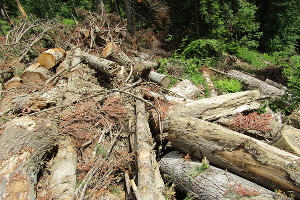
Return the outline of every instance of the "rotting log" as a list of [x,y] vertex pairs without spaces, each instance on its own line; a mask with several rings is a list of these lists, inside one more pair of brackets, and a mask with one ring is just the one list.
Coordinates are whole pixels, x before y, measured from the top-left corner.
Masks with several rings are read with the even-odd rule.
[[177,83],[172,87],[171,86],[170,91],[179,96],[185,99],[193,99],[198,98],[196,97],[202,93],[202,92],[192,81],[185,79]]
[[281,134],[281,136],[273,145],[279,148],[293,153],[296,155],[300,156],[300,130],[295,128],[291,126],[286,126],[282,129]]
[[287,191],[293,191],[298,199],[300,196],[300,157],[284,151],[253,138],[225,128],[219,125],[199,119],[186,117],[187,118],[178,118],[174,117],[169,120],[168,125],[168,138],[174,147],[197,158],[205,157],[213,164],[222,168],[226,168],[231,172],[259,184],[272,190],[274,187],[278,187]]
[[31,65],[30,65],[20,76],[22,80],[25,84],[34,84],[34,82],[43,82],[50,77],[50,71],[40,65],[39,63],[35,63]]
[[54,67],[56,65],[65,57],[66,53],[64,49],[60,48],[52,48],[54,49],[49,49],[40,54],[40,56],[38,58],[38,62],[39,62],[41,66],[45,67],[46,69],[50,69]]
[[263,96],[272,97],[270,98],[281,97],[285,92],[285,91],[273,86],[268,84],[265,82],[254,77],[239,71],[235,70],[231,70],[227,73],[229,77],[236,79],[240,81],[247,86],[247,88],[251,89],[258,90],[261,92]]
[[171,182],[174,182],[177,188],[185,193],[192,194],[193,199],[208,200],[231,199],[237,199],[244,200],[242,199],[263,200],[286,200],[291,199],[279,194],[264,188],[256,184],[238,176],[209,164],[205,160],[201,162],[184,160],[177,151],[173,151],[164,156],[159,162],[161,171]]
[[75,147],[72,143],[70,138],[65,138],[67,139],[60,140],[57,154],[53,160],[53,163],[51,167],[50,183],[51,193],[52,198],[60,200],[70,199],[70,200],[74,198],[76,183],[77,156]]
[[165,88],[167,88],[170,83],[170,81],[169,77],[166,76],[166,75],[158,73],[154,71],[150,71],[149,76],[148,76],[150,80],[151,80],[157,83],[161,86]]
[[280,89],[285,91],[288,90],[287,87],[286,87],[281,84],[269,79],[267,79],[264,81],[268,84]]
[[118,46],[113,42],[109,42],[103,50],[101,55],[102,55],[103,58],[108,58],[123,66],[126,66],[130,64],[133,64],[133,62]]
[[57,133],[57,129],[55,125],[48,121],[43,119],[38,119],[27,117],[20,117],[8,122],[3,134],[1,135],[0,142],[0,199],[6,200],[13,199],[17,199],[30,200],[35,199],[36,195],[36,190],[35,192],[37,182],[38,174],[44,165],[46,155],[51,152],[55,144]]
[[18,77],[14,77],[5,83],[5,89],[17,88],[21,86],[22,84],[22,80]]
[[160,174],[159,169],[158,163],[157,163],[155,154],[153,150],[153,146],[152,137],[146,116],[145,106],[143,102],[137,99],[136,104],[136,123],[135,146],[135,150],[137,155],[138,185],[138,190],[142,200],[161,200],[165,199],[163,195],[164,183]]

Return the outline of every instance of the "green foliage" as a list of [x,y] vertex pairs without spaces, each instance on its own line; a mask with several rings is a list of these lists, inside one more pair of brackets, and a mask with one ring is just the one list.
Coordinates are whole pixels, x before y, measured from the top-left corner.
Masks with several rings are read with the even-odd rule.
[[234,79],[226,79],[222,80],[219,80],[215,82],[215,85],[218,90],[224,92],[229,93],[233,93],[237,92],[242,91],[242,86],[240,82],[238,80]]
[[6,35],[10,29],[10,26],[9,26],[7,21],[3,20],[0,19],[0,35]]
[[181,57],[186,59],[187,58],[198,58],[198,59],[217,56],[221,55],[221,54],[224,50],[224,45],[217,40],[213,39],[198,39],[188,44],[181,54]]
[[96,155],[102,155],[100,156],[104,157],[108,154],[107,153],[106,151],[102,145],[97,143],[96,146]]
[[75,25],[75,21],[71,19],[63,19],[63,23],[66,25],[71,26]]
[[251,50],[245,47],[242,47],[237,49],[237,56],[246,62],[247,62],[253,66],[259,68],[265,68],[269,66],[271,64],[275,64],[276,62],[276,58],[265,53],[263,54],[256,52],[258,51]]
[[300,95],[300,57],[299,55],[295,55],[291,57],[290,56],[288,63],[289,61],[289,63],[285,65],[284,72],[285,75],[288,79],[288,85],[291,90],[296,94]]

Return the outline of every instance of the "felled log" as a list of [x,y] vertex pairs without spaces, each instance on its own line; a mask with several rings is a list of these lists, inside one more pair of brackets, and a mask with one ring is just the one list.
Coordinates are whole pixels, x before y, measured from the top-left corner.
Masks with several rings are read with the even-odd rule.
[[40,65],[40,63],[35,63],[31,65],[30,65],[20,76],[22,80],[25,84],[32,84],[35,82],[43,82],[50,77],[50,72],[45,68]]
[[204,68],[202,71],[202,74],[208,86],[210,93],[210,97],[218,96],[218,95],[215,89],[213,82],[211,80],[212,71],[208,68]]
[[295,128],[291,126],[286,126],[282,129],[281,134],[281,136],[273,145],[281,149],[286,150],[295,154],[296,155],[300,156],[300,130]]
[[133,62],[118,46],[113,42],[109,42],[103,50],[101,55],[105,58],[109,58],[119,64],[125,66],[130,65],[128,64],[133,64]]
[[90,65],[95,69],[111,77],[112,77],[115,72],[121,69],[121,67],[116,63],[112,61],[106,59],[100,58],[99,58],[96,56],[90,54],[86,52],[81,51],[80,53],[82,58],[84,62]]
[[197,158],[201,158],[204,156],[213,164],[222,168],[225,168],[234,173],[270,189],[274,189],[274,186],[289,191],[293,191],[297,197],[300,197],[300,157],[294,155],[255,139],[237,132],[229,130],[219,125],[202,120],[188,117],[184,118],[178,118],[174,117],[169,120],[168,138],[174,147]]
[[288,89],[286,87],[281,84],[278,83],[272,80],[268,79],[267,79],[264,81],[268,84],[280,89],[285,91]]
[[193,199],[206,200],[231,199],[238,199],[272,200],[276,199],[279,200],[284,200],[291,199],[272,191],[266,189],[258,185],[224,170],[213,166],[204,161],[203,162],[189,161],[185,160],[184,158],[179,156],[178,152],[174,151],[164,156],[159,163],[162,173],[166,175],[170,181],[174,182],[177,188],[185,193],[192,194]]
[[186,79],[177,83],[172,87],[171,86],[170,91],[176,94],[185,99],[193,99],[197,98],[197,96],[201,94],[201,90],[191,81]]
[[291,114],[290,119],[290,125],[291,125],[296,128],[300,129],[300,104],[297,109]]
[[58,151],[56,156],[53,160],[53,163],[51,167],[50,183],[49,183],[51,190],[51,194],[52,198],[60,200],[70,199],[74,198],[76,183],[77,156],[75,148],[71,141],[67,138],[60,141]]
[[170,81],[169,77],[163,74],[158,73],[154,71],[150,71],[149,76],[148,76],[150,80],[151,80],[157,83],[161,86],[165,88],[167,88],[170,83]]
[[48,121],[43,119],[35,119],[28,117],[23,117],[17,118],[8,123],[0,139],[0,186],[1,190],[0,195],[0,199],[8,200],[9,199],[19,199],[30,200],[35,199],[36,195],[36,190],[35,192],[37,182],[38,174],[43,167],[46,155],[49,154],[54,147],[57,133],[56,127]]
[[136,122],[135,147],[136,152],[137,156],[138,180],[138,189],[141,199],[146,200],[161,200],[165,199],[163,195],[164,183],[160,174],[159,169],[158,163],[157,163],[155,155],[153,151],[152,136],[150,130],[146,117],[145,106],[143,102],[137,99],[136,104],[136,113],[137,117]]
[[270,98],[278,97],[282,96],[285,92],[285,91],[268,84],[267,83],[256,78],[252,76],[246,74],[242,72],[235,70],[231,70],[227,73],[229,77],[230,77],[238,80],[245,84],[249,89],[259,90],[262,94],[263,96],[272,97]]
[[5,87],[6,89],[17,88],[21,86],[22,84],[22,80],[18,77],[13,77],[13,78],[9,80],[9,81],[5,83]]
[[38,61],[42,67],[47,68],[45,69],[50,69],[54,67],[57,64],[65,57],[66,53],[62,48],[52,48],[54,49],[49,49],[45,51],[38,57]]

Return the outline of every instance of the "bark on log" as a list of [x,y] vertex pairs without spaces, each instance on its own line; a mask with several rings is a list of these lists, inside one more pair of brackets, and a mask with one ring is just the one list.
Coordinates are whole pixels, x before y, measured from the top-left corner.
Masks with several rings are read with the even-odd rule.
[[82,52],[81,50],[81,56],[84,62],[90,65],[95,69],[111,77],[113,76],[114,72],[115,72],[121,69],[121,67],[116,63],[112,61],[106,59],[100,58],[98,58],[98,57],[85,52]]
[[136,113],[137,115],[135,141],[135,148],[137,156],[138,178],[138,190],[142,200],[161,200],[165,199],[163,195],[164,183],[160,174],[159,169],[158,163],[157,163],[155,155],[153,151],[152,136],[150,130],[146,117],[145,106],[143,102],[137,99],[136,104]]
[[128,66],[129,64],[133,64],[133,62],[118,46],[113,42],[109,42],[105,48],[103,49],[102,53],[102,57],[106,58],[110,58],[117,63],[124,66]]
[[272,97],[270,98],[278,97],[282,96],[285,92],[284,90],[279,89],[260,80],[244,73],[236,70],[231,70],[227,73],[229,77],[230,77],[238,80],[245,84],[249,89],[260,90],[263,96]]
[[252,91],[248,91],[229,94],[204,99],[190,102],[182,104],[177,104],[169,107],[168,117],[174,116],[181,117],[194,117],[203,119],[208,120],[213,120],[225,116],[237,114],[250,108],[255,104],[258,104],[254,101],[260,98],[260,93],[256,89]]
[[35,199],[36,195],[35,191],[37,182],[37,178],[38,172],[43,168],[45,157],[52,149],[54,147],[57,133],[56,127],[48,121],[41,119],[35,119],[27,117],[23,117],[21,118],[17,118],[7,124],[5,130],[0,139],[0,199],[8,200],[9,199],[19,199],[30,200]]
[[296,155],[300,156],[300,130],[290,126],[286,126],[282,129],[281,134],[281,136],[273,145],[281,149],[283,149],[293,153]]
[[169,77],[165,76],[167,75],[162,74],[152,71],[150,71],[149,76],[148,76],[150,80],[151,80],[157,83],[161,86],[165,88],[167,88],[170,83],[170,81]]
[[169,135],[168,137],[174,147],[182,151],[198,158],[202,158],[204,156],[213,164],[220,167],[225,168],[234,173],[266,187],[273,190],[274,185],[285,190],[294,191],[296,196],[300,198],[300,157],[294,155],[247,136],[227,129],[223,127],[203,120],[192,118],[175,118],[175,117],[169,120]]
[[43,82],[50,77],[50,72],[45,68],[40,65],[40,63],[36,63],[31,65],[30,65],[20,76],[22,80],[25,84],[34,84],[34,82]]
[[18,77],[14,77],[11,79],[7,82],[6,81],[5,87],[6,89],[17,88],[21,86],[22,84],[22,80]]
[[38,58],[38,62],[39,62],[41,66],[45,67],[46,69],[50,69],[54,67],[57,64],[65,57],[66,53],[62,48],[52,48],[54,49],[49,49],[43,52]]
[[189,80],[185,79],[177,83],[171,88],[170,87],[170,91],[176,94],[185,99],[193,99],[197,98],[197,96],[201,94],[201,90],[192,82]]
[[215,167],[209,164],[207,169],[201,168],[204,163],[192,161],[187,161],[179,156],[178,152],[174,151],[164,156],[159,163],[162,173],[166,174],[170,181],[175,182],[177,188],[186,193],[192,194],[193,199],[206,200],[232,199],[263,200],[284,200],[291,199],[266,189],[258,185],[224,170]]
[[60,200],[72,199],[74,198],[76,183],[77,156],[76,151],[74,146],[70,140],[70,138],[66,138],[68,139],[61,140],[59,144],[58,152],[56,156],[53,160],[53,164],[51,168],[51,172],[50,185],[52,198]]
[[284,91],[288,90],[287,89],[286,87],[281,84],[278,83],[269,79],[266,79],[265,81],[266,83],[275,87]]

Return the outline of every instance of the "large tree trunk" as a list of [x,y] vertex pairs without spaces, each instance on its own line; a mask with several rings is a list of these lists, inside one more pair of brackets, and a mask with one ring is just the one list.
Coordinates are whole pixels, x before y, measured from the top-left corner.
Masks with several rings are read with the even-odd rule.
[[208,200],[231,199],[239,199],[241,200],[245,199],[260,200],[287,200],[288,198],[264,188],[243,178],[242,178],[231,173],[213,166],[204,161],[200,162],[188,161],[179,156],[178,152],[174,151],[174,152],[169,153],[162,158],[160,162],[160,168],[162,173],[166,174],[170,181],[174,182],[177,188],[186,193],[192,194],[193,199]]
[[279,89],[260,80],[244,73],[236,70],[232,70],[228,72],[228,74],[230,77],[238,80],[245,84],[249,89],[253,89],[261,91],[262,95],[273,98],[282,96],[285,92],[284,90]]
[[295,191],[296,196],[300,198],[300,158],[292,154],[279,149],[245,135],[227,129],[223,127],[203,120],[192,118],[178,118],[174,117],[169,120],[169,139],[174,147],[187,153],[191,153],[191,155],[201,159],[204,156],[213,164],[220,167],[225,168],[234,173],[248,179],[260,184],[270,189],[275,189],[272,187],[276,186],[289,191]]
[[48,121],[41,119],[35,119],[27,117],[23,117],[21,118],[17,118],[7,124],[4,133],[1,135],[0,142],[0,199],[8,200],[19,199],[30,200],[35,199],[36,195],[35,187],[36,188],[38,172],[42,169],[46,155],[51,151],[55,144],[57,130],[55,126]]
[[136,125],[135,144],[135,148],[137,156],[138,178],[138,189],[143,200],[161,200],[165,199],[162,193],[164,187],[164,183],[161,176],[159,171],[159,167],[153,150],[153,146],[152,137],[148,123],[146,117],[145,106],[143,102],[137,99],[136,104],[136,108],[137,118]]
[[134,30],[133,19],[132,12],[130,4],[130,0],[123,0],[126,14],[127,22],[127,26],[128,32],[132,35],[134,34]]

